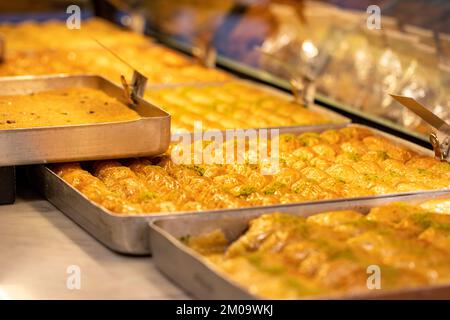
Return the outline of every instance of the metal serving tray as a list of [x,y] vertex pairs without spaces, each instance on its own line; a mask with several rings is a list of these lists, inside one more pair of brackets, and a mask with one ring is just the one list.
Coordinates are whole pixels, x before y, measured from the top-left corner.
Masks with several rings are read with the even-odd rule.
[[[287,211],[291,212],[315,209],[323,211],[331,203],[338,202],[345,199],[337,199],[325,201],[317,201],[267,206],[260,206],[231,209],[210,210],[198,212],[184,212],[154,213],[128,216],[113,213],[87,199],[84,195],[64,181],[47,167],[42,165],[31,167],[30,178],[43,195],[60,210],[77,223],[94,237],[112,250],[127,254],[148,255],[152,252],[148,240],[148,222],[165,217],[169,215],[176,216],[184,215],[194,216],[209,213],[224,213],[232,215],[241,215],[245,213],[257,213],[279,211]],[[401,145],[424,155],[433,156],[432,151],[385,133],[372,129],[375,133],[386,137]],[[369,199],[394,198],[404,196],[420,197],[424,191],[413,192],[376,196]],[[309,131],[299,126],[295,133]],[[357,202],[365,198],[351,198],[351,201]],[[438,190],[425,192],[431,194],[440,193]],[[360,125],[348,125],[367,128]],[[316,133],[325,129],[317,129]]]
[[[60,126],[4,130],[0,130],[0,149],[3,153],[0,157],[0,166],[48,163],[55,162],[65,162],[83,160],[106,159],[122,157],[156,155],[165,152],[170,142],[170,115],[142,99],[138,99],[136,110],[142,118],[134,121],[117,122],[94,124]],[[53,89],[76,87],[85,87],[98,89],[126,104],[126,100],[123,89],[115,85],[102,77],[89,75],[73,76],[57,75],[55,76],[40,76],[8,77],[0,79],[0,95],[26,94]]]
[[[239,215],[227,213],[206,214],[194,216],[160,219],[150,223],[150,234],[149,238],[153,252],[153,260],[160,271],[182,288],[196,298],[203,299],[260,299],[242,286],[236,283],[212,264],[207,261],[199,254],[182,243],[179,239],[184,236],[197,236],[217,229],[222,230],[227,238],[232,241],[244,233],[250,220],[260,216],[263,212],[247,211]],[[356,200],[348,200],[332,201],[315,206],[308,206],[284,207],[272,211],[292,213],[305,217],[323,212],[341,210],[356,210],[365,214],[373,207],[393,202],[402,201],[410,203],[416,203],[432,199],[450,197],[450,191],[437,192],[439,193],[428,192],[418,195],[410,195],[402,197],[393,196],[377,198],[367,198]],[[313,296],[312,299],[444,299],[450,299],[450,284],[438,286],[430,286],[411,289],[403,289],[386,291],[376,290],[371,294],[360,294],[333,296]]]
[[[198,82],[177,84],[159,85],[151,85],[147,87],[146,94],[165,89],[173,88],[174,89],[184,87],[197,87],[197,88],[214,86],[219,87],[231,83],[240,83],[255,88],[284,100],[293,101],[293,96],[282,91],[269,86],[242,79],[234,79],[226,81],[200,83]],[[330,128],[336,128],[351,123],[352,120],[340,114],[315,104],[304,108],[306,108],[323,116],[332,121],[332,123],[311,125],[299,125],[278,127],[260,128],[258,129],[279,129],[281,134],[289,132],[292,133],[303,132],[304,129],[308,131]],[[175,133],[173,134],[176,136],[179,134]],[[300,129],[302,131],[295,131]],[[302,106],[298,107],[302,109]]]

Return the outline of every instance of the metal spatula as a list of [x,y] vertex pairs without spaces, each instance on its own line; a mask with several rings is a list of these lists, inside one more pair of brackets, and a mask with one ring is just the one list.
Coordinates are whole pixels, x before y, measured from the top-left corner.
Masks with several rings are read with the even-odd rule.
[[437,131],[430,133],[430,141],[433,147],[436,157],[442,161],[446,161],[450,163],[450,125],[443,120],[413,98],[399,95],[390,94],[390,96],[404,106],[416,114],[422,119]]
[[137,104],[137,99],[143,97],[145,90],[148,78],[141,73],[134,67],[130,63],[125,60],[118,54],[106,46],[96,39],[93,38],[94,41],[120,61],[131,69],[133,70],[133,74],[132,79],[129,85],[126,80],[124,75],[121,75],[121,81],[124,88],[125,95],[128,100],[129,105],[134,106]]

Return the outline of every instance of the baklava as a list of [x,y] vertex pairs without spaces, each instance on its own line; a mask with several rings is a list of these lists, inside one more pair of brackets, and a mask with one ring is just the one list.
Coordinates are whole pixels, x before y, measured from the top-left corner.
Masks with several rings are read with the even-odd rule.
[[70,29],[65,21],[51,20],[45,22],[27,21],[19,23],[6,23],[0,24],[0,34],[5,39],[7,46],[7,50],[12,52],[21,51],[43,51],[51,49],[76,50],[81,51],[92,48],[96,48],[99,46],[92,40],[95,39],[108,46],[125,46],[146,45],[151,43],[151,39],[135,32],[125,30],[105,20],[98,18],[91,18],[86,20],[82,20],[80,24],[80,29]]
[[[354,126],[337,130],[328,130],[321,133],[285,134],[279,136],[279,171],[264,175],[261,169],[265,164],[251,162],[247,151],[242,163],[195,164],[195,159],[183,164],[173,160],[170,155],[177,154],[179,145],[173,143],[167,155],[150,159],[137,159],[79,165],[70,174],[88,176],[106,191],[105,197],[111,194],[129,205],[137,205],[139,209],[127,211],[126,206],[120,208],[105,206],[111,211],[122,214],[193,211],[305,202],[310,201],[370,196],[427,190],[448,189],[450,185],[450,164],[437,161],[432,157],[420,155],[366,129]],[[65,166],[57,165],[54,168],[67,183]],[[101,190],[90,200],[103,204],[101,200]],[[150,209],[145,209],[147,202],[151,203]],[[220,146],[226,148],[226,142]],[[75,185],[79,191],[84,192]]]
[[360,294],[381,293],[388,290],[412,288],[420,286],[450,284],[450,199],[442,200],[441,206],[447,209],[438,213],[427,206],[416,206],[403,203],[398,203],[372,208],[367,216],[355,211],[341,211],[321,213],[305,218],[291,214],[281,213],[265,214],[250,221],[248,230],[236,239],[227,239],[223,231],[217,230],[191,237],[187,235],[182,238],[185,243],[200,254],[226,277],[245,288],[251,293],[262,298],[281,299],[296,299],[318,297],[343,297]]
[[[82,50],[74,49],[64,49],[40,51],[23,51],[11,52],[7,51],[4,63],[0,64],[0,76],[67,74],[96,74],[120,84],[120,76],[124,75],[130,81],[133,70],[106,50],[95,44],[92,48]],[[148,78],[149,83],[160,84],[224,81],[230,79],[229,75],[216,69],[210,69],[202,67],[183,56],[169,49],[155,45],[147,46],[110,46],[113,51]]]
[[0,130],[32,128],[39,127],[60,126],[131,121],[140,119],[140,115],[125,104],[101,91],[96,89],[86,88],[66,88],[19,95],[8,95],[0,96]]
[[258,128],[313,125],[329,124],[335,122],[324,115],[310,110],[293,102],[286,98],[253,86],[233,81],[220,85],[181,86],[179,87],[148,91],[145,98],[162,107],[172,115],[172,132],[176,133],[182,130],[194,131],[194,121],[202,121],[203,130],[217,129],[250,128]]

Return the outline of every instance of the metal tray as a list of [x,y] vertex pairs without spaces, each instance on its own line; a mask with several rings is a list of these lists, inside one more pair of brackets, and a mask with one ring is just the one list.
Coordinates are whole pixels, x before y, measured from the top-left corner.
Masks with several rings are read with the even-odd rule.
[[[0,157],[0,166],[48,163],[53,162],[65,162],[83,160],[106,159],[123,157],[156,155],[165,152],[170,142],[170,115],[142,99],[138,99],[136,110],[142,118],[134,121],[79,125],[60,126],[4,130],[0,130],[0,149],[3,153]],[[73,76],[58,75],[54,76],[42,76],[8,77],[0,79],[0,95],[25,94],[52,89],[75,87],[86,87],[98,89],[126,103],[123,89],[115,85],[102,77],[89,75]]]
[[[182,243],[179,239],[184,236],[194,236],[219,229],[223,231],[229,240],[237,239],[246,229],[250,220],[260,216],[262,212],[243,212],[239,215],[227,213],[206,214],[188,217],[168,218],[154,221],[149,224],[150,230],[149,240],[153,251],[153,260],[160,271],[183,289],[195,297],[201,299],[260,299],[242,286],[229,279],[227,275],[219,270],[212,264],[207,261],[199,254]],[[426,192],[420,195],[410,195],[402,197],[391,196],[380,198],[368,198],[353,200],[330,201],[317,206],[287,207],[275,210],[278,211],[292,213],[305,217],[322,212],[341,210],[356,210],[363,213],[367,213],[371,207],[377,206],[393,202],[402,201],[410,203],[416,203],[427,200],[444,197],[450,197],[450,190],[437,193]],[[316,299],[450,299],[450,284],[448,285],[423,287],[411,289],[402,289],[386,291],[376,290],[372,293],[335,296],[310,297]]]
[[[284,100],[293,101],[293,96],[275,88],[265,85],[256,83],[248,80],[238,79],[232,79],[232,80],[217,82],[198,82],[177,84],[159,85],[151,85],[147,87],[146,93],[153,92],[165,89],[172,88],[174,89],[184,87],[198,87],[196,88],[216,86],[219,87],[229,83],[240,83],[255,88]],[[325,108],[316,104],[313,105],[306,108],[321,115],[332,121],[332,123],[307,125],[300,125],[277,127],[258,128],[261,129],[279,129],[281,133],[286,133],[288,132],[293,133],[316,130],[341,127],[351,123],[352,120],[340,114]],[[174,133],[176,137],[179,133]],[[299,129],[302,131],[295,131]],[[302,109],[302,106],[298,107]]]
[[[184,212],[154,213],[128,216],[116,214],[109,211],[89,200],[81,193],[66,182],[44,165],[32,167],[30,171],[30,179],[41,193],[54,205],[98,240],[111,249],[124,254],[147,255],[152,253],[148,240],[148,222],[169,216],[193,216],[211,213],[217,214],[222,213],[233,215],[241,215],[245,213],[256,213],[280,211],[294,212],[300,210],[309,210],[314,209],[323,210],[331,203],[342,201],[351,201],[348,199],[339,199],[275,205],[248,207],[236,209],[220,209],[197,212]],[[395,142],[424,155],[433,156],[433,152],[429,150],[385,133],[372,129],[377,134],[387,137]],[[423,193],[430,194],[437,194],[439,190],[426,192],[420,191],[377,196],[369,198],[376,199],[393,198],[405,196],[420,197]],[[366,198],[351,198],[351,200],[357,202]],[[303,132],[300,126],[295,133]],[[348,125],[353,126],[368,128],[360,125]],[[324,131],[318,129],[315,131]]]

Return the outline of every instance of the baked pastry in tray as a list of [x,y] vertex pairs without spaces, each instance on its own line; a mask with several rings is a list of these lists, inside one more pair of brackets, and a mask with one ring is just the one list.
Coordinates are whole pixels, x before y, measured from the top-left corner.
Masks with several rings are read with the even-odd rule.
[[159,105],[172,115],[172,133],[182,130],[194,131],[194,121],[202,121],[203,130],[215,129],[248,128],[259,128],[291,126],[317,125],[334,123],[335,121],[322,114],[303,107],[287,99],[247,84],[239,82],[231,82],[219,85],[182,86],[175,88],[147,91],[146,99]]
[[21,23],[8,23],[0,24],[0,33],[6,41],[8,51],[39,51],[51,49],[75,49],[80,51],[91,48],[97,48],[98,46],[92,39],[96,39],[108,46],[113,46],[146,45],[152,42],[150,38],[131,31],[122,29],[107,21],[99,18],[92,18],[85,20],[81,20],[80,29],[69,29],[65,21],[51,20],[45,22],[25,21]]
[[[321,213],[306,218],[286,213],[264,214],[250,221],[248,229],[236,239],[229,241],[220,229],[193,237],[186,236],[182,239],[186,244],[199,253],[227,277],[248,290],[253,294],[262,298],[291,299],[320,296],[325,297],[344,297],[350,295],[384,292],[391,289],[400,289],[431,285],[450,284],[450,198],[433,204],[413,205],[398,203],[372,208],[367,216],[355,211],[341,211]],[[374,285],[383,290],[372,290]]]
[[[94,43],[94,47],[82,50],[61,48],[57,50],[35,51],[25,51],[7,52],[5,62],[0,65],[0,76],[34,75],[65,74],[77,75],[82,74],[95,74],[100,75],[116,83],[120,83],[120,76],[124,75],[127,79],[131,79],[132,70],[108,52]],[[169,49],[156,45],[138,46],[110,46],[111,49],[135,67],[148,78],[149,83],[158,84],[184,83],[191,82],[211,82],[228,80],[231,76],[216,69],[209,69],[201,66],[181,55]]]
[[[66,74],[94,74],[103,76],[119,84],[121,74],[131,79],[132,71],[120,61],[98,45],[94,40],[98,40],[107,47],[112,49],[128,62],[149,78],[149,83],[180,83],[198,81],[222,81],[228,79],[229,75],[215,69],[204,68],[175,51],[156,45],[147,37],[134,32],[122,29],[104,20],[96,18],[81,21],[81,29],[69,29],[64,21],[48,21],[43,23],[28,21],[18,24],[0,24],[0,34],[6,42],[6,54],[5,61],[0,64],[0,76],[33,75]],[[70,41],[61,41],[61,39],[70,39]]]
[[63,89],[56,89],[23,95],[8,95],[0,96],[0,130],[32,128],[41,127],[60,126],[115,122],[136,120],[140,119],[139,114],[117,99],[109,96],[102,91],[90,88],[65,88]]
[[[63,179],[90,199],[112,212],[123,214],[135,214],[164,212],[193,211],[305,202],[309,201],[369,196],[426,190],[446,189],[450,187],[450,165],[438,161],[431,157],[420,155],[385,138],[377,135],[368,129],[357,127],[349,127],[338,130],[327,130],[322,133],[286,134],[280,135],[279,171],[272,175],[264,175],[261,170],[262,165],[249,162],[248,152],[244,157],[244,163],[221,164],[176,164],[169,155],[155,158],[100,162],[94,163],[54,165],[52,169]],[[178,146],[173,144],[168,153],[177,152]]]

